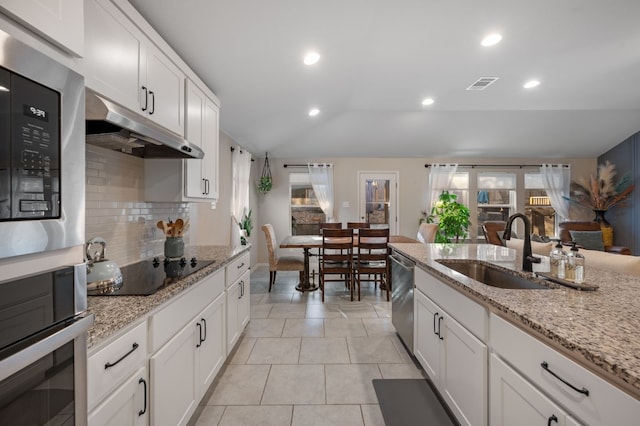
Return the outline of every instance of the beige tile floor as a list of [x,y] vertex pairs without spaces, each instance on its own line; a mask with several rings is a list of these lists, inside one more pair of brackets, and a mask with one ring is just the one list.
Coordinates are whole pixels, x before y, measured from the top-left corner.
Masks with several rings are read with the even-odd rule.
[[396,335],[391,320],[391,305],[386,300],[386,295],[369,283],[363,284],[361,302],[351,302],[347,291],[338,283],[328,284],[324,305],[318,292],[301,294],[293,288],[297,283],[297,272],[279,272],[277,282],[271,293],[268,292],[268,268],[258,267],[251,273],[251,320],[235,350],[199,408],[200,414],[190,422],[197,425],[275,425],[311,426],[332,425],[350,426],[354,425],[375,426],[384,424],[372,382],[375,378],[423,378],[422,373],[414,364]]

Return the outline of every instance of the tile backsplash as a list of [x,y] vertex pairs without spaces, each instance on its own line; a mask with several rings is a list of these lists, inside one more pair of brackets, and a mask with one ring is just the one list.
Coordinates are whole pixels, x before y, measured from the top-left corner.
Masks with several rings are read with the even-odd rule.
[[[85,235],[87,240],[99,236],[107,241],[107,257],[121,266],[143,259],[163,255],[164,233],[155,226],[159,220],[174,220],[180,217],[187,221],[189,217],[189,203],[144,202],[144,159],[91,145],[86,145],[86,222]],[[189,237],[187,233],[184,238],[187,245]]]

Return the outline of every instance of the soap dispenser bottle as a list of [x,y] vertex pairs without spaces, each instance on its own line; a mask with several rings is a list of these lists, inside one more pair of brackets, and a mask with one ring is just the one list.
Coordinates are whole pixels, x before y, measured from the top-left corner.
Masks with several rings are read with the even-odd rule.
[[551,250],[550,255],[550,272],[552,276],[562,279],[565,279],[566,264],[567,254],[563,249],[561,241],[557,240],[556,246]]
[[575,242],[574,241],[570,252],[567,256],[567,262],[566,279],[575,283],[579,284],[584,282],[584,266],[585,260],[584,256],[580,254]]

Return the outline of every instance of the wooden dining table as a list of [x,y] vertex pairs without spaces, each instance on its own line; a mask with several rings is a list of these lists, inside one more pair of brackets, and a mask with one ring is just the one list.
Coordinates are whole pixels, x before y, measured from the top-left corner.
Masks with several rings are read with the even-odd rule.
[[[314,291],[318,289],[318,286],[314,283],[310,283],[310,276],[309,261],[312,249],[318,249],[322,247],[322,235],[289,235],[283,239],[279,246],[281,248],[302,248],[304,256],[304,264],[303,281],[296,286],[296,290],[303,292],[308,291]],[[398,235],[389,236],[389,243],[418,243],[418,241],[412,238]],[[354,246],[357,246],[358,242],[357,235],[354,235]]]

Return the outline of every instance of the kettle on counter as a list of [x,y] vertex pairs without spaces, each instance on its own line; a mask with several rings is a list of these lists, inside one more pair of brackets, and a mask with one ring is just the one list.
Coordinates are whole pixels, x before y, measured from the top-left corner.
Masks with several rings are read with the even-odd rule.
[[[120,269],[115,262],[106,259],[106,241],[100,237],[95,237],[86,242],[87,270],[87,295],[99,295],[113,293],[118,290],[123,286],[123,277]],[[100,246],[99,250],[91,252],[92,247],[96,244]]]

